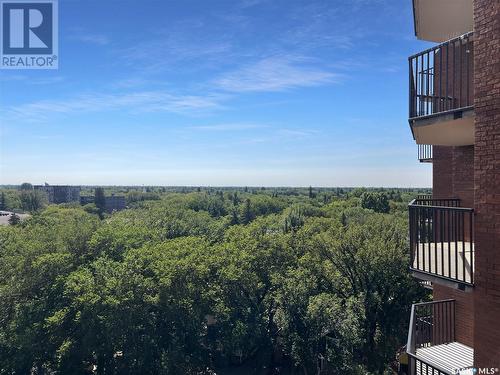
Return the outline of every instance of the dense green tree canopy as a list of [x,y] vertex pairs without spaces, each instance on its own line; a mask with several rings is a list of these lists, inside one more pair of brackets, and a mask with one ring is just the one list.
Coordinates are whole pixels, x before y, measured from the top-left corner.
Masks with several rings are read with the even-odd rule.
[[371,209],[377,212],[383,213],[387,213],[390,211],[389,200],[386,193],[374,192],[363,192],[361,195],[361,206],[364,208]]
[[0,374],[54,373],[59,374],[206,374],[232,369],[234,374],[245,368],[259,374],[270,374],[278,367],[283,373],[316,374],[319,368],[330,374],[383,373],[405,339],[411,303],[426,294],[407,272],[407,225],[404,207],[396,203],[383,210],[363,207],[368,200],[364,192],[350,198],[333,194],[325,201],[323,191],[311,196],[307,189],[297,194],[284,194],[268,189],[254,193],[241,191],[206,191],[183,193],[151,191],[146,194],[158,194],[158,199],[134,199],[133,208],[99,219],[96,208],[50,206],[15,226],[0,227]]

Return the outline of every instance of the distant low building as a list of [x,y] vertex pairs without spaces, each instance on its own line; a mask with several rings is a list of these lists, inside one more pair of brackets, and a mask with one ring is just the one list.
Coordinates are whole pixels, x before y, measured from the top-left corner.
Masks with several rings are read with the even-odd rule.
[[114,211],[120,211],[125,209],[126,207],[126,200],[125,196],[118,196],[113,195],[105,197],[105,208],[106,212],[110,213]]
[[54,204],[77,202],[81,201],[80,200],[80,195],[81,189],[79,186],[59,185],[50,185],[47,184],[43,185],[38,185],[34,186],[35,190],[41,191],[46,193],[49,203]]
[[[107,213],[111,213],[114,211],[120,211],[126,209],[126,197],[117,195],[105,196],[105,210]],[[83,205],[94,203],[94,196],[81,196],[80,199],[80,204]]]

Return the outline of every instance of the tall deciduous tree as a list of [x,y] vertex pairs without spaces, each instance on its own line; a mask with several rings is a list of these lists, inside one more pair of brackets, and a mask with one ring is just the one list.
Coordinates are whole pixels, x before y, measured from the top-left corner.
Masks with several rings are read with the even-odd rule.
[[47,198],[45,193],[41,191],[35,190],[21,190],[19,197],[21,202],[22,210],[30,212],[35,212],[40,210],[44,208],[47,203]]
[[383,213],[387,213],[390,211],[389,200],[386,194],[382,192],[383,193],[373,192],[363,192],[360,197],[361,199],[361,204],[363,208],[371,209],[376,212]]
[[98,208],[100,217],[102,218],[104,214],[106,206],[106,200],[105,195],[104,188],[100,187],[95,188],[94,203],[97,208]]
[[3,191],[0,196],[0,210],[5,210],[7,209],[6,198],[5,194]]
[[248,197],[245,201],[245,204],[243,208],[242,218],[242,222],[245,224],[246,224],[250,223],[253,219],[254,218],[254,214],[252,211],[252,206],[251,201]]
[[33,185],[30,183],[25,182],[20,185],[20,190],[27,190],[25,191],[33,190]]

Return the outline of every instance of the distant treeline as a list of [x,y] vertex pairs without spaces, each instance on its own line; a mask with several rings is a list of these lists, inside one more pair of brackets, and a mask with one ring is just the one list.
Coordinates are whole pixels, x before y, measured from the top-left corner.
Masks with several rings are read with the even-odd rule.
[[[304,195],[321,201],[326,204],[336,198],[360,197],[364,192],[384,193],[389,200],[401,201],[402,194],[429,194],[432,190],[424,188],[368,188],[334,187],[330,188],[322,187],[222,187],[173,187],[151,186],[144,187],[130,186],[82,186],[81,196],[94,196],[96,189],[102,190],[105,195],[125,195],[128,204],[150,200],[160,200],[163,194],[172,193],[188,194],[195,192],[201,192],[211,195],[234,192],[254,195],[259,194],[273,197],[284,196],[299,197]],[[34,190],[32,184],[26,183],[20,185],[0,185],[0,210],[6,210],[20,212],[31,212],[40,210],[47,206],[47,197],[41,192]]]

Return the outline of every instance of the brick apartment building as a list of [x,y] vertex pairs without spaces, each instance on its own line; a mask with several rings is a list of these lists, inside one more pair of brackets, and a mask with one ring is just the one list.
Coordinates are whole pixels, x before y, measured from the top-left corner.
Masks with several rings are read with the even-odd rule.
[[113,193],[113,195],[105,197],[105,208],[106,212],[110,213],[114,211],[120,211],[125,209],[126,207],[126,198],[125,196],[115,195]]
[[[107,213],[111,213],[114,211],[120,211],[126,209],[126,197],[121,195],[116,195],[112,194],[111,196],[105,196],[105,210]],[[82,196],[80,199],[80,204],[85,205],[90,203],[94,203],[96,197],[92,196]]]
[[414,0],[413,5],[416,37],[439,44],[409,58],[409,124],[419,149],[420,162],[431,162],[433,166],[433,195],[418,198],[409,204],[411,268],[414,276],[433,288],[433,302],[413,304],[411,314],[407,347],[409,374],[499,374],[500,362],[500,0]]
[[81,189],[79,186],[57,185],[50,185],[47,184],[43,185],[35,185],[33,189],[45,192],[47,196],[49,204],[59,204],[64,203],[79,202],[80,198],[80,193]]

